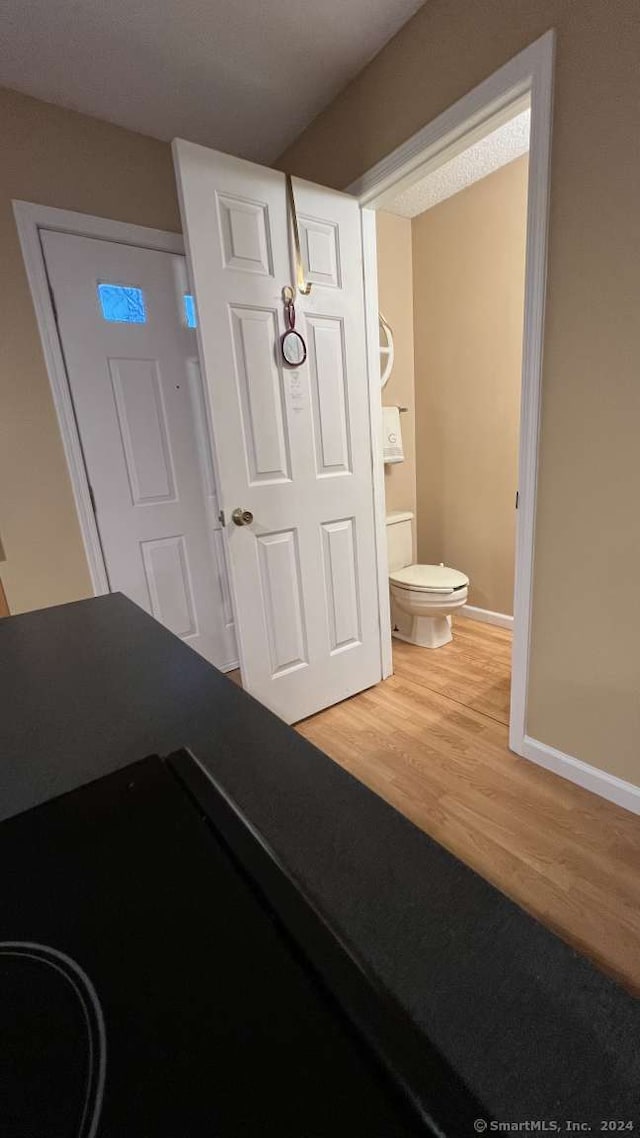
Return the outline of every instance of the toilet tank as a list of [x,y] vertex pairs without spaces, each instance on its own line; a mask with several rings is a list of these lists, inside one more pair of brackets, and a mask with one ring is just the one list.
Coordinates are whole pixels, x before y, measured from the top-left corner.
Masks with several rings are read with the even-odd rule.
[[388,566],[390,573],[413,564],[413,547],[412,532],[413,512],[399,511],[386,514],[386,523]]

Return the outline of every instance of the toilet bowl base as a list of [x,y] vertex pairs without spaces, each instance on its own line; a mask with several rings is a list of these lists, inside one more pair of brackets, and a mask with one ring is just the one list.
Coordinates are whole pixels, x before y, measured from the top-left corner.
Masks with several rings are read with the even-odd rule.
[[400,610],[396,605],[392,605],[392,635],[398,639],[423,647],[433,649],[443,646],[452,641],[452,620],[450,615],[426,616],[415,616]]

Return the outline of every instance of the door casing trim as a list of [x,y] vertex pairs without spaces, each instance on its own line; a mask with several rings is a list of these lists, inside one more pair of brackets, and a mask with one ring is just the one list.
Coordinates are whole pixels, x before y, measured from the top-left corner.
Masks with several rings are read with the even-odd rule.
[[40,230],[48,230],[184,255],[183,235],[14,199],[12,204],[27,276],[33,301],[45,362],[72,487],[78,519],[92,584],[94,596],[110,592],[107,572],[91,499],[91,494],[60,341],[40,236]]
[[[365,218],[368,212],[384,207],[402,188],[439,166],[509,118],[529,100],[531,107],[521,404],[513,648],[509,744],[512,750],[525,757],[526,719],[530,653],[536,498],[540,424],[549,209],[555,32],[552,28],[348,186],[345,191],[357,197],[363,209],[363,231],[365,274],[365,302],[370,370],[377,352],[377,281],[371,267],[376,265],[376,224]],[[374,494],[378,566],[386,562],[384,495]],[[383,610],[389,608],[387,574],[379,572],[383,663],[391,670],[391,647],[384,644],[385,630]],[[372,436],[374,456],[380,413],[372,397],[371,410]]]

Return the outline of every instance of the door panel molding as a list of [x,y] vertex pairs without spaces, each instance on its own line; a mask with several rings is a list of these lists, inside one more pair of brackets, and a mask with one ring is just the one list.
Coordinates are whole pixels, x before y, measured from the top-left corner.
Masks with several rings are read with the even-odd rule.
[[[160,384],[159,364],[156,359],[120,358],[107,360],[133,505],[143,505],[151,502],[176,501],[174,468],[166,419],[166,412]],[[146,447],[141,444],[144,437]]]
[[[290,447],[285,409],[284,381],[281,363],[274,355],[272,344],[278,340],[277,310],[272,308],[234,304],[229,307],[236,380],[243,423],[243,438],[250,485],[291,481]],[[260,383],[252,383],[250,377],[260,375]]]
[[225,194],[218,193],[216,196],[221,237],[221,246],[224,268],[237,271],[255,273],[267,276],[273,276],[273,260],[271,248],[268,204]]
[[[156,619],[176,635],[184,639],[197,634],[198,630],[194,607],[192,581],[184,535],[180,534],[172,537],[142,541],[140,545],[152,610]],[[166,587],[173,584],[173,589]]]
[[359,591],[355,532],[357,520],[353,517],[321,523],[324,561],[326,601],[329,615],[329,626],[331,638],[330,647],[331,654],[343,651],[360,643],[361,609]]
[[302,600],[302,577],[297,530],[291,529],[277,532],[261,534],[257,539],[257,546],[261,585],[264,597],[264,607],[273,678],[308,665],[307,635]]
[[325,316],[314,313],[306,315],[306,324],[309,331],[307,342],[310,377],[317,475],[321,477],[352,474],[352,452],[348,392],[344,321],[341,316]]

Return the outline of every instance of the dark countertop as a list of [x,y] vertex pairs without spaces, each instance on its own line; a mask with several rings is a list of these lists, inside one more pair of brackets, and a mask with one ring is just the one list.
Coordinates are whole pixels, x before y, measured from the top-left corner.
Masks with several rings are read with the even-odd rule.
[[640,1119],[640,1004],[236,686],[119,593],[0,621],[0,817],[7,817],[144,756],[188,746],[216,776],[346,940],[423,1028],[490,1112],[503,1119]]

